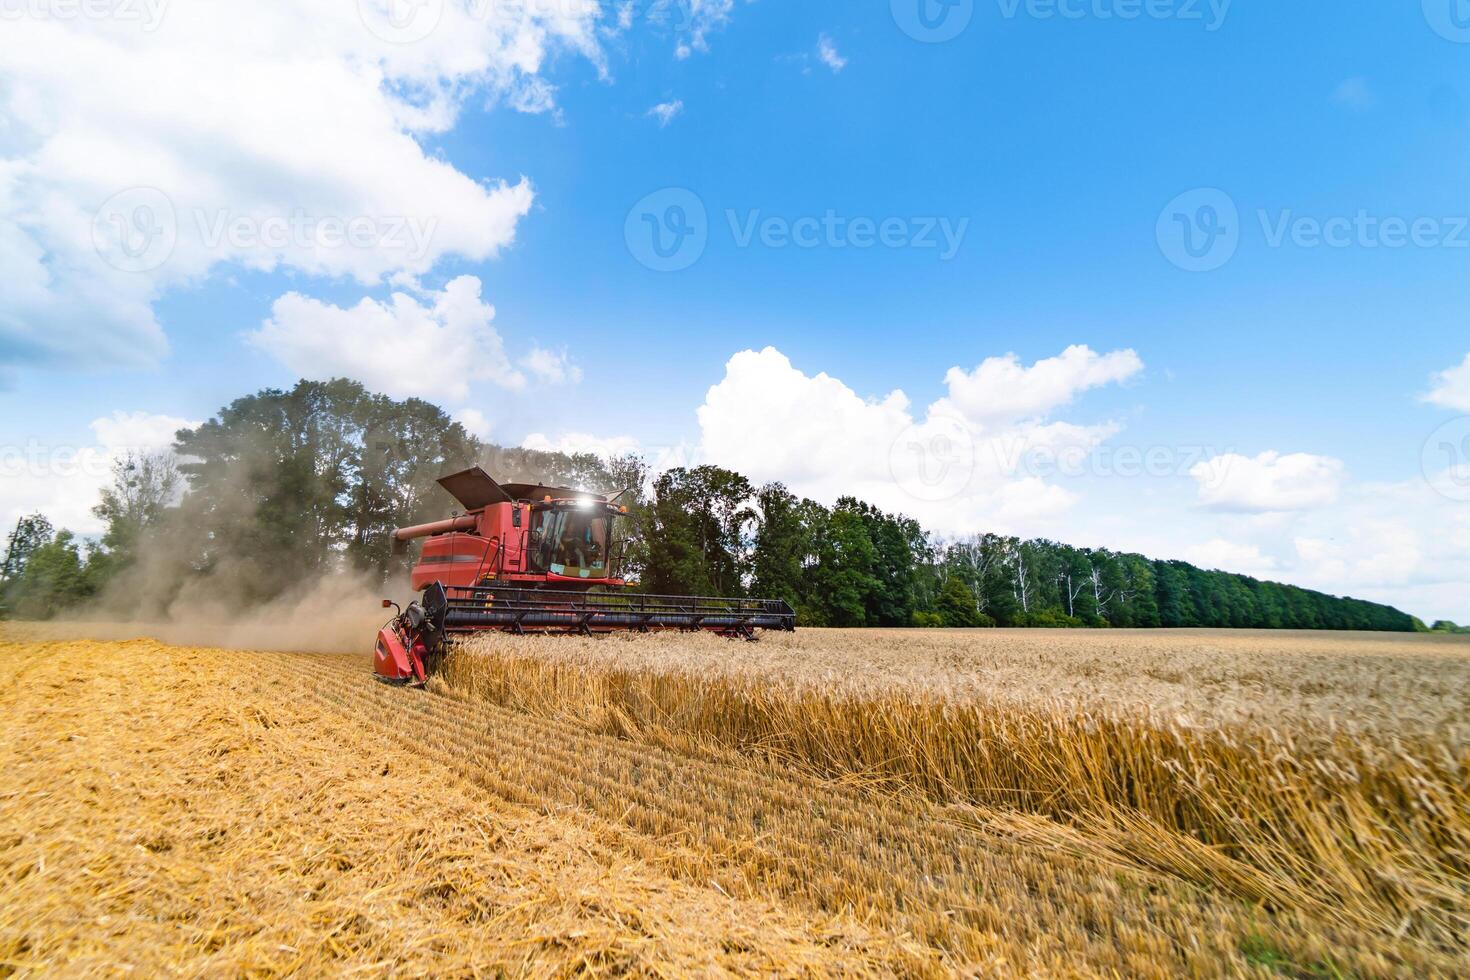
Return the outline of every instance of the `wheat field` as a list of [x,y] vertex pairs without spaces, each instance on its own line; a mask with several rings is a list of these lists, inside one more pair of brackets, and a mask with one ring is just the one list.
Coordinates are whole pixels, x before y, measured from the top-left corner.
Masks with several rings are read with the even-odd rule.
[[748,644],[686,634],[582,640],[488,636],[462,647],[426,692],[373,684],[365,657],[168,646],[151,640],[24,639],[9,631],[0,650],[13,681],[0,691],[0,727],[12,756],[0,773],[0,975],[111,974],[642,976],[1456,976],[1470,971],[1469,645],[1452,639],[1311,634],[804,631]]

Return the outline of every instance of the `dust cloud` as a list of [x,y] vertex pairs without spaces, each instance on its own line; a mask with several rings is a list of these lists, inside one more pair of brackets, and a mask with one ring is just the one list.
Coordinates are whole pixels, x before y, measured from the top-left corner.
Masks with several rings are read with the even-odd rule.
[[186,587],[166,608],[136,609],[141,616],[128,616],[113,593],[99,603],[68,618],[36,623],[10,623],[7,633],[43,640],[77,638],[112,640],[151,638],[168,644],[247,650],[371,654],[377,631],[393,613],[380,607],[384,594],[369,576],[333,573],[312,584],[261,604],[242,607],[210,595],[209,576],[193,588]]

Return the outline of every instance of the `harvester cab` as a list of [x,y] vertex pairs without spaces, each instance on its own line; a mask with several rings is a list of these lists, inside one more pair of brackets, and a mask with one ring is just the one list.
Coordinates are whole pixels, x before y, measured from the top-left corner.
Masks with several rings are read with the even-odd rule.
[[398,554],[419,538],[425,542],[411,573],[412,586],[422,595],[378,632],[374,670],[381,681],[422,684],[433,673],[453,639],[481,632],[596,635],[622,631],[686,630],[754,640],[757,629],[795,630],[795,614],[785,601],[648,595],[626,591],[615,524],[628,510],[613,497],[562,487],[517,483],[500,484],[478,467],[441,478],[439,482],[465,509],[442,521],[394,530],[393,547]]

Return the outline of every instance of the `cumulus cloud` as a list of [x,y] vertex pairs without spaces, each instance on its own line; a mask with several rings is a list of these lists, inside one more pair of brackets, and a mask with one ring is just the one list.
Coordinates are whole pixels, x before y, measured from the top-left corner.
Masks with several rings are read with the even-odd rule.
[[40,510],[59,528],[65,527],[82,534],[96,534],[104,530],[102,522],[91,513],[102,488],[111,481],[113,464],[130,453],[170,451],[177,430],[197,427],[200,422],[165,414],[118,411],[90,422],[91,435],[74,443],[35,440],[0,448],[0,518],[8,530],[23,515]]
[[1070,403],[1081,393],[1091,389],[1132,379],[1143,370],[1143,362],[1131,348],[1100,355],[1083,344],[1067,347],[1059,356],[1039,360],[1029,367],[1023,366],[1015,354],[987,358],[971,372],[952,366],[945,378],[949,393],[943,408],[978,425],[989,425],[1010,420],[1039,417]]
[[1296,580],[1313,587],[1338,594],[1351,594],[1390,603],[1429,619],[1441,617],[1470,622],[1470,593],[1463,585],[1470,580],[1470,508],[1465,507],[1463,493],[1447,494],[1427,481],[1416,480],[1393,483],[1374,483],[1349,488],[1337,506],[1302,517],[1291,535]]
[[835,73],[840,73],[847,64],[847,59],[838,52],[835,44],[829,36],[823,34],[819,36],[818,49],[818,55],[821,61]]
[[529,354],[520,361],[520,365],[537,380],[545,384],[576,384],[582,380],[581,368],[572,363],[566,350],[553,351],[533,346]]
[[576,382],[581,373],[567,362],[564,354],[534,348],[521,363],[525,370],[513,364],[494,325],[495,308],[481,299],[481,282],[473,276],[462,276],[449,282],[442,291],[427,293],[424,301],[403,292],[395,292],[387,303],[368,298],[347,309],[292,292],[274,302],[271,317],[245,338],[251,345],[267,353],[301,378],[320,380],[343,376],[356,379],[371,389],[397,398],[413,396],[434,400],[464,400],[472,383],[484,381],[509,390],[521,390],[528,385],[527,370],[540,382]]
[[540,433],[529,434],[522,442],[522,448],[547,452],[557,452],[569,454],[589,453],[603,457],[619,456],[642,451],[640,444],[636,438],[626,435],[603,437],[577,432],[566,432],[553,437]]
[[684,107],[682,100],[675,99],[668,102],[661,103],[651,107],[647,112],[645,116],[657,119],[661,128],[667,127],[672,120],[683,111]]
[[1422,398],[1426,402],[1457,411],[1470,412],[1470,353],[1467,353],[1464,360],[1458,365],[1436,373],[1432,379],[1432,387]]
[[475,180],[424,149],[423,139],[452,128],[465,101],[483,95],[532,112],[550,107],[554,91],[539,73],[550,52],[573,49],[601,63],[594,38],[597,4],[422,4],[406,26],[386,16],[387,0],[308,5],[281,0],[246,3],[136,4],[139,17],[6,18],[0,41],[0,264],[7,272],[0,298],[0,350],[12,363],[153,364],[168,351],[153,305],[165,291],[198,282],[221,264],[351,279],[366,284],[425,273],[446,255],[481,261],[510,244],[534,197],[528,180]]
[[[740,471],[756,481],[781,480],[798,493],[828,502],[850,493],[886,508],[905,512],[944,532],[1020,529],[1061,513],[1077,501],[1076,494],[1027,470],[1027,462],[1040,450],[1052,455],[1073,452],[1083,457],[1118,430],[1115,424],[1087,426],[1041,418],[1037,404],[1058,404],[1055,396],[1027,395],[1024,384],[1012,384],[1011,396],[1025,400],[1028,418],[1009,421],[983,428],[954,411],[954,391],[919,414],[901,389],[867,399],[828,373],[805,374],[777,349],[736,353],[727,364],[724,378],[709,390],[697,413],[701,434],[700,457]],[[1023,377],[1046,378],[1046,371],[1032,375],[1016,364]]]
[[[708,36],[722,29],[729,22],[735,0],[652,0],[651,18],[657,20],[669,19],[675,21],[673,25],[680,37],[675,50],[676,57],[681,60],[688,59],[694,52],[709,52]],[[668,12],[671,7],[678,11],[672,17]]]
[[1199,545],[1193,546],[1185,551],[1184,558],[1202,568],[1219,570],[1269,579],[1280,570],[1280,564],[1273,558],[1264,554],[1257,545],[1216,538]]
[[1215,510],[1247,512],[1295,511],[1328,505],[1337,499],[1344,477],[1344,467],[1341,461],[1329,457],[1300,453],[1284,455],[1269,450],[1251,458],[1229,452],[1194,465],[1188,473],[1197,483],[1199,502]]
[[492,437],[493,425],[488,418],[482,411],[472,408],[463,408],[452,413],[451,418],[462,425],[469,434],[481,440],[487,441]]

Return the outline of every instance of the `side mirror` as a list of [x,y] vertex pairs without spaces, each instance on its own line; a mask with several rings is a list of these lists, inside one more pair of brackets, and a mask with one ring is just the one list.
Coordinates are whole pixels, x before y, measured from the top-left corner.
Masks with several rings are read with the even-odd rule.
[[382,608],[392,608],[395,604],[392,600],[384,598],[381,603]]

